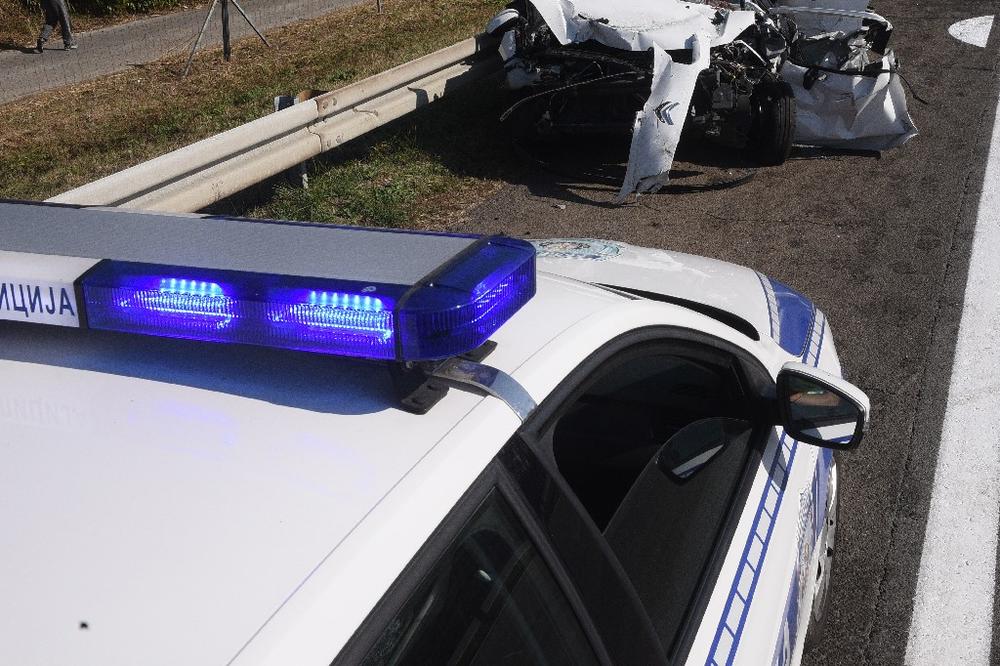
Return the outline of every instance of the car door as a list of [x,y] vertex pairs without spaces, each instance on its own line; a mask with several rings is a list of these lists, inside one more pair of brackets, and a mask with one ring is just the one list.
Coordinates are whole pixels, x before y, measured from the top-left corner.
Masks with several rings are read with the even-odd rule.
[[459,502],[394,583],[333,663],[372,666],[442,664],[472,666],[534,665],[541,666],[595,666],[612,664],[576,593],[539,528],[524,510],[524,502],[499,464],[493,462]]
[[[561,527],[553,517],[552,496],[565,494],[569,506],[600,536],[601,550],[625,579],[622,584],[637,602],[665,659],[678,663],[685,661],[717,582],[764,451],[773,431],[771,417],[761,397],[774,382],[756,359],[722,341],[688,334],[679,337],[666,330],[649,329],[618,339],[590,357],[539,409],[520,434],[543,471],[534,472],[536,486],[543,475],[557,490],[525,492],[548,528],[556,549],[572,560],[577,534],[561,534]],[[600,599],[591,599],[588,609],[598,626],[614,632],[612,623],[599,620],[608,605]],[[726,434],[722,446],[697,446],[709,433]],[[609,647],[629,639],[626,631],[620,636],[602,635]],[[583,598],[591,582],[574,571]],[[507,467],[530,466],[507,456]],[[524,479],[532,475],[522,470],[514,475]]]

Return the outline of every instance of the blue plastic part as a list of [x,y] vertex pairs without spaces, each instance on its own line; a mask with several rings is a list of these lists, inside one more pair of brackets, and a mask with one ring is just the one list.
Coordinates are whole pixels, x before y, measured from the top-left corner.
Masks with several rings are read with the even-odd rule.
[[381,360],[428,361],[456,356],[477,348],[535,294],[535,250],[529,243],[512,239],[500,238],[481,241],[417,285],[369,284],[358,281],[318,279],[104,261],[83,278],[81,286],[89,328],[224,343],[237,343]]
[[816,308],[812,301],[797,291],[779,281],[768,277],[774,291],[778,309],[779,329],[776,333],[776,340],[783,349],[793,355],[801,356],[805,353],[811,334],[816,312]]
[[129,298],[125,299],[127,306],[145,310],[176,322],[218,328],[224,328],[231,324],[234,317],[233,308],[233,301],[218,283],[179,278],[163,278],[157,289],[146,289],[137,291]]
[[508,238],[493,238],[478,247],[471,253],[435,275],[429,287],[417,289],[403,305],[399,313],[399,328],[401,335],[401,354],[404,359],[443,359],[473,350],[485,343],[493,333],[536,294],[535,249],[529,242]]

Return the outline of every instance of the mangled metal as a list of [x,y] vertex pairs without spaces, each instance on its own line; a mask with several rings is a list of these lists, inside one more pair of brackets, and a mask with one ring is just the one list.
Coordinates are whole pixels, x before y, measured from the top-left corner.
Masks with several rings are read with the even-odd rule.
[[824,0],[824,7],[801,6],[796,2],[773,7],[771,12],[793,17],[799,33],[780,75],[792,87],[796,102],[795,143],[832,147],[881,151],[900,146],[918,133],[910,117],[895,55],[888,47],[893,27],[883,16],[864,10],[868,0]]
[[686,113],[680,103],[671,99],[690,97],[693,93],[699,73],[709,65],[708,35],[696,35],[692,47],[692,64],[682,64],[673,60],[664,51],[654,50],[654,73],[650,96],[643,108],[636,116],[633,129],[629,163],[619,199],[632,192],[654,192],[666,184],[669,172],[684,124]]
[[632,140],[626,177],[618,196],[619,203],[632,193],[654,192],[665,184],[682,134],[736,149],[748,149],[760,164],[779,164],[787,158],[793,142],[811,145],[882,150],[900,145],[917,133],[908,113],[894,55],[886,48],[892,28],[887,20],[858,6],[859,0],[822,0],[825,7],[817,7],[809,0],[786,0],[765,10],[750,0],[737,5],[722,1],[636,0],[623,4],[612,0],[516,0],[490,23],[487,31],[499,38],[509,87],[519,98],[504,115],[520,136],[541,139],[631,132]]

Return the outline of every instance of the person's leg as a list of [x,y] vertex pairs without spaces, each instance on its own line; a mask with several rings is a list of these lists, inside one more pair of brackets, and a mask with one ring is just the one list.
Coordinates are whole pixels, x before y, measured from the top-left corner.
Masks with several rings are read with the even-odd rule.
[[44,15],[44,24],[38,39],[39,45],[44,44],[50,37],[55,27],[59,22],[59,18],[57,9],[52,0],[42,0],[41,3]]
[[50,0],[43,0],[41,2],[44,14],[44,23],[36,43],[36,52],[43,53],[43,46],[47,41],[51,35],[55,27],[58,23],[58,17],[55,12]]
[[68,9],[64,0],[55,0],[57,7],[58,16],[62,34],[63,41],[66,47],[75,46],[76,42],[73,36]]

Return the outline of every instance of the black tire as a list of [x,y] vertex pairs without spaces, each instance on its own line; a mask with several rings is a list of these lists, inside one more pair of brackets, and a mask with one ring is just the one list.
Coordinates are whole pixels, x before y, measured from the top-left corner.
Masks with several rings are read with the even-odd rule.
[[758,98],[758,114],[755,140],[753,144],[756,161],[766,166],[776,166],[785,162],[790,153],[794,134],[796,109],[794,96],[791,87],[784,81],[770,84],[761,84],[762,89]]
[[833,506],[829,507],[827,518],[827,529],[832,529],[833,533],[829,543],[820,546],[828,549],[826,556],[821,559],[821,570],[818,575],[827,577],[820,596],[814,599],[809,622],[805,639],[804,653],[813,651],[822,642],[828,622],[827,612],[834,578],[836,531],[839,519],[839,505],[840,493],[838,492]]

